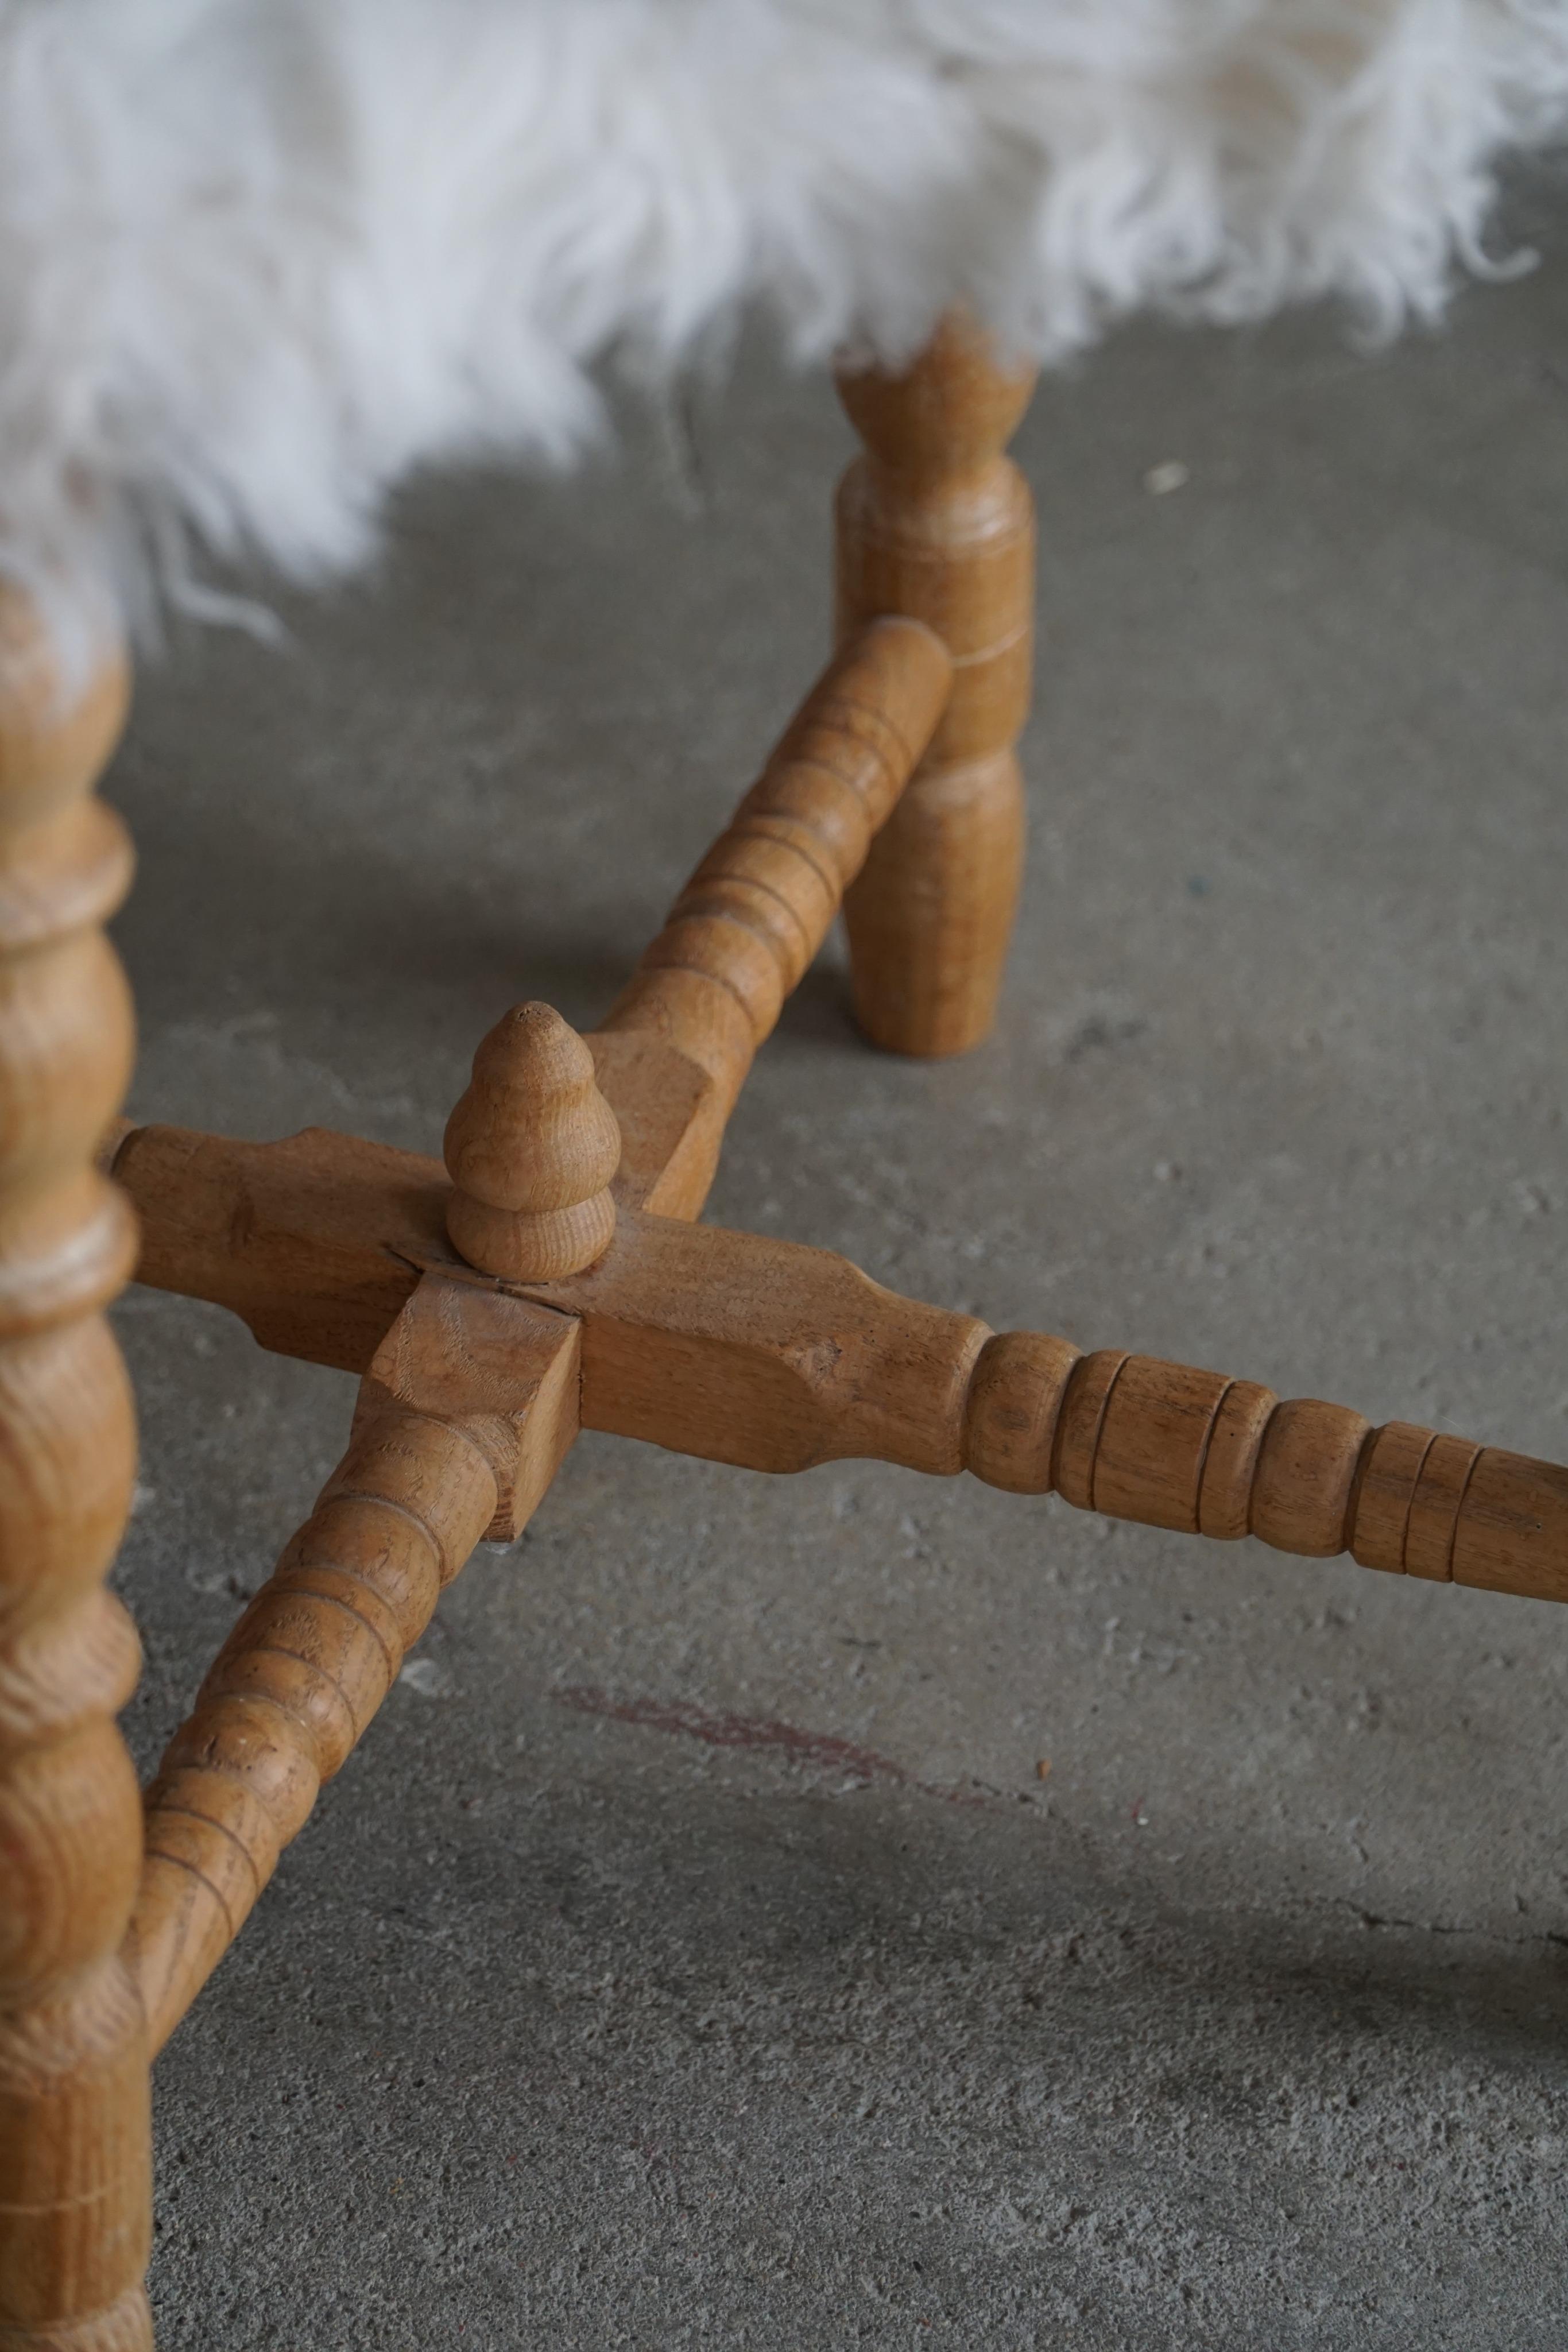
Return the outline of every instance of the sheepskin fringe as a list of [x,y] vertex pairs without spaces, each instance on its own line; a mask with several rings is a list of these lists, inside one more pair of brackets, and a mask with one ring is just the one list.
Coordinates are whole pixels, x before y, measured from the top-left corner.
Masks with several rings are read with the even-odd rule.
[[1060,362],[1142,305],[1227,322],[1333,294],[1375,335],[1440,313],[1458,265],[1479,271],[1499,156],[1560,137],[1568,122],[1568,0],[0,0],[0,569],[42,599],[72,659],[115,604],[146,617],[152,580],[190,609],[225,609],[197,581],[193,548],[221,560],[259,557],[307,582],[363,560],[388,487],[416,463],[486,453],[566,461],[601,425],[589,364],[616,351],[664,371],[747,300],[766,306],[803,361],[852,341],[894,360],[915,349],[942,307],[967,299],[1013,348]]

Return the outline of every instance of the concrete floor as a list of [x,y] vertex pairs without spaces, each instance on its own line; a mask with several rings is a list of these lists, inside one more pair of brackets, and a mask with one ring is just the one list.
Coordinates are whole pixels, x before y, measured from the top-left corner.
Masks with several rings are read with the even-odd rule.
[[[1059,1507],[852,1463],[779,1484],[590,1436],[517,1549],[479,1555],[160,2069],[157,2299],[167,2352],[512,2352],[528,2347],[1396,2347],[1546,2352],[1568,2342],[1568,1878],[1561,1833],[1568,1613],[1100,1522]],[[884,1282],[988,1318],[1164,1353],[1553,1456],[1568,1453],[1563,707],[1568,689],[1568,249],[1529,283],[1467,293],[1449,333],[1366,361],[1320,319],[1237,340],[1139,329],[1040,398],[1019,442],[1042,509],[1041,698],[1028,748],[1035,845],[1009,994],[995,1043],[961,1065],[903,1066],[856,1043],[835,950],[800,992],[743,1100],[710,1215],[843,1249]],[[410,496],[377,582],[290,612],[294,654],[209,635],[150,676],[110,791],[137,828],[143,877],[120,933],[142,1007],[137,1112],[264,1137],[317,1121],[433,1150],[478,1034],[510,1001],[540,994],[591,1024],[823,654],[828,487],[849,446],[829,390],[752,358],[699,421],[695,477],[654,419],[571,485],[465,478]],[[147,1766],[345,1439],[352,1382],[263,1355],[218,1311],[136,1293],[120,1316],[142,1395],[146,1482],[121,1572],[148,1647],[129,1733]],[[1175,459],[1191,478],[1157,497],[1144,478]]]

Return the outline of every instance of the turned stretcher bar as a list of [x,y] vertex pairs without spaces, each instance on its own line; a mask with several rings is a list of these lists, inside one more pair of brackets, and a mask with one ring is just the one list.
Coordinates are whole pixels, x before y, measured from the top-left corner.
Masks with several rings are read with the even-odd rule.
[[[176,1736],[148,1800],[147,1857],[125,1952],[160,2047],[249,1912],[323,1780],[341,1765],[421,1634],[442,1591],[485,1534],[512,1535],[526,1522],[581,1425],[773,1474],[851,1455],[937,1475],[963,1471],[1111,1517],[1364,1566],[1548,1599],[1568,1598],[1568,1470],[1400,1422],[1376,1428],[1343,1407],[1110,1349],[1087,1354],[1060,1338],[991,1331],[976,1318],[896,1297],[831,1252],[696,1225],[727,1118],[758,1047],[897,797],[944,706],[947,657],[929,632],[878,623],[831,665],[753,790],[683,894],[605,1027],[588,1042],[592,1060],[546,1008],[529,1008],[517,1034],[618,1115],[622,1149],[602,1229],[611,1234],[591,1265],[549,1278],[485,1271],[451,1235],[535,1231],[579,1214],[566,1207],[515,1217],[455,1188],[443,1161],[319,1129],[275,1143],[248,1143],[157,1125],[117,1131],[109,1159],[141,1221],[139,1279],[224,1305],[262,1345],[362,1375],[353,1440],[308,1519],[214,1664],[191,1717]],[[506,1055],[505,1024],[476,1057],[476,1082],[448,1130],[448,1163],[508,1168],[536,1141],[525,1118],[506,1150],[492,1148],[505,1090],[479,1086],[486,1053]],[[556,1122],[559,1150],[570,1144],[569,1118]]]

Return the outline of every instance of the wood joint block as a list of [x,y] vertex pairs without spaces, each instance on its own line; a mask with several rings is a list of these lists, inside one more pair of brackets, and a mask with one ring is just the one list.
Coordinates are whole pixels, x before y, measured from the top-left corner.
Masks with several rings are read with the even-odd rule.
[[487,1534],[489,1540],[512,1541],[526,1525],[578,1433],[580,1408],[581,1330],[577,1318],[483,1285],[427,1272],[383,1340],[361,1384],[353,1427],[356,1437],[383,1417],[409,1413],[459,1428],[482,1450],[495,1477],[497,1503]]

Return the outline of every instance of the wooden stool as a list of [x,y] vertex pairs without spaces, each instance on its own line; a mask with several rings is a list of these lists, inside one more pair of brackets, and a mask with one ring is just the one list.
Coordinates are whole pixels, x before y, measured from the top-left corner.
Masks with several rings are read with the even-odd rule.
[[[862,1455],[1180,1530],[1536,1597],[1568,1599],[1568,1470],[1216,1374],[980,1322],[894,1296],[830,1253],[697,1225],[731,1108],[781,1005],[845,905],[860,1018],[873,1040],[910,1054],[961,1052],[990,1024],[1016,894],[1023,829],[1014,742],[1027,709],[1033,549],[1029,494],[1002,450],[1030,389],[955,321],[904,376],[855,375],[842,389],[868,447],[840,494],[839,649],[599,1031],[581,1040],[547,1006],[516,1008],[483,1041],[439,1161],[320,1129],[262,1145],[162,1127],[117,1128],[93,1161],[130,1072],[131,1007],[100,926],[127,887],[129,845],[89,789],[122,723],[128,680],[114,664],[62,710],[36,622],[17,599],[0,607],[7,688],[0,724],[0,2352],[145,2352],[152,2325],[141,2281],[151,2232],[148,2065],[217,1963],[478,1540],[517,1534],[582,1426],[770,1473]],[[134,1268],[138,1280],[229,1307],[265,1346],[361,1377],[350,1449],[220,1654],[145,1799],[145,1825],[115,1717],[138,1672],[135,1630],[102,1584],[130,1505],[132,1404],[101,1310]]]

